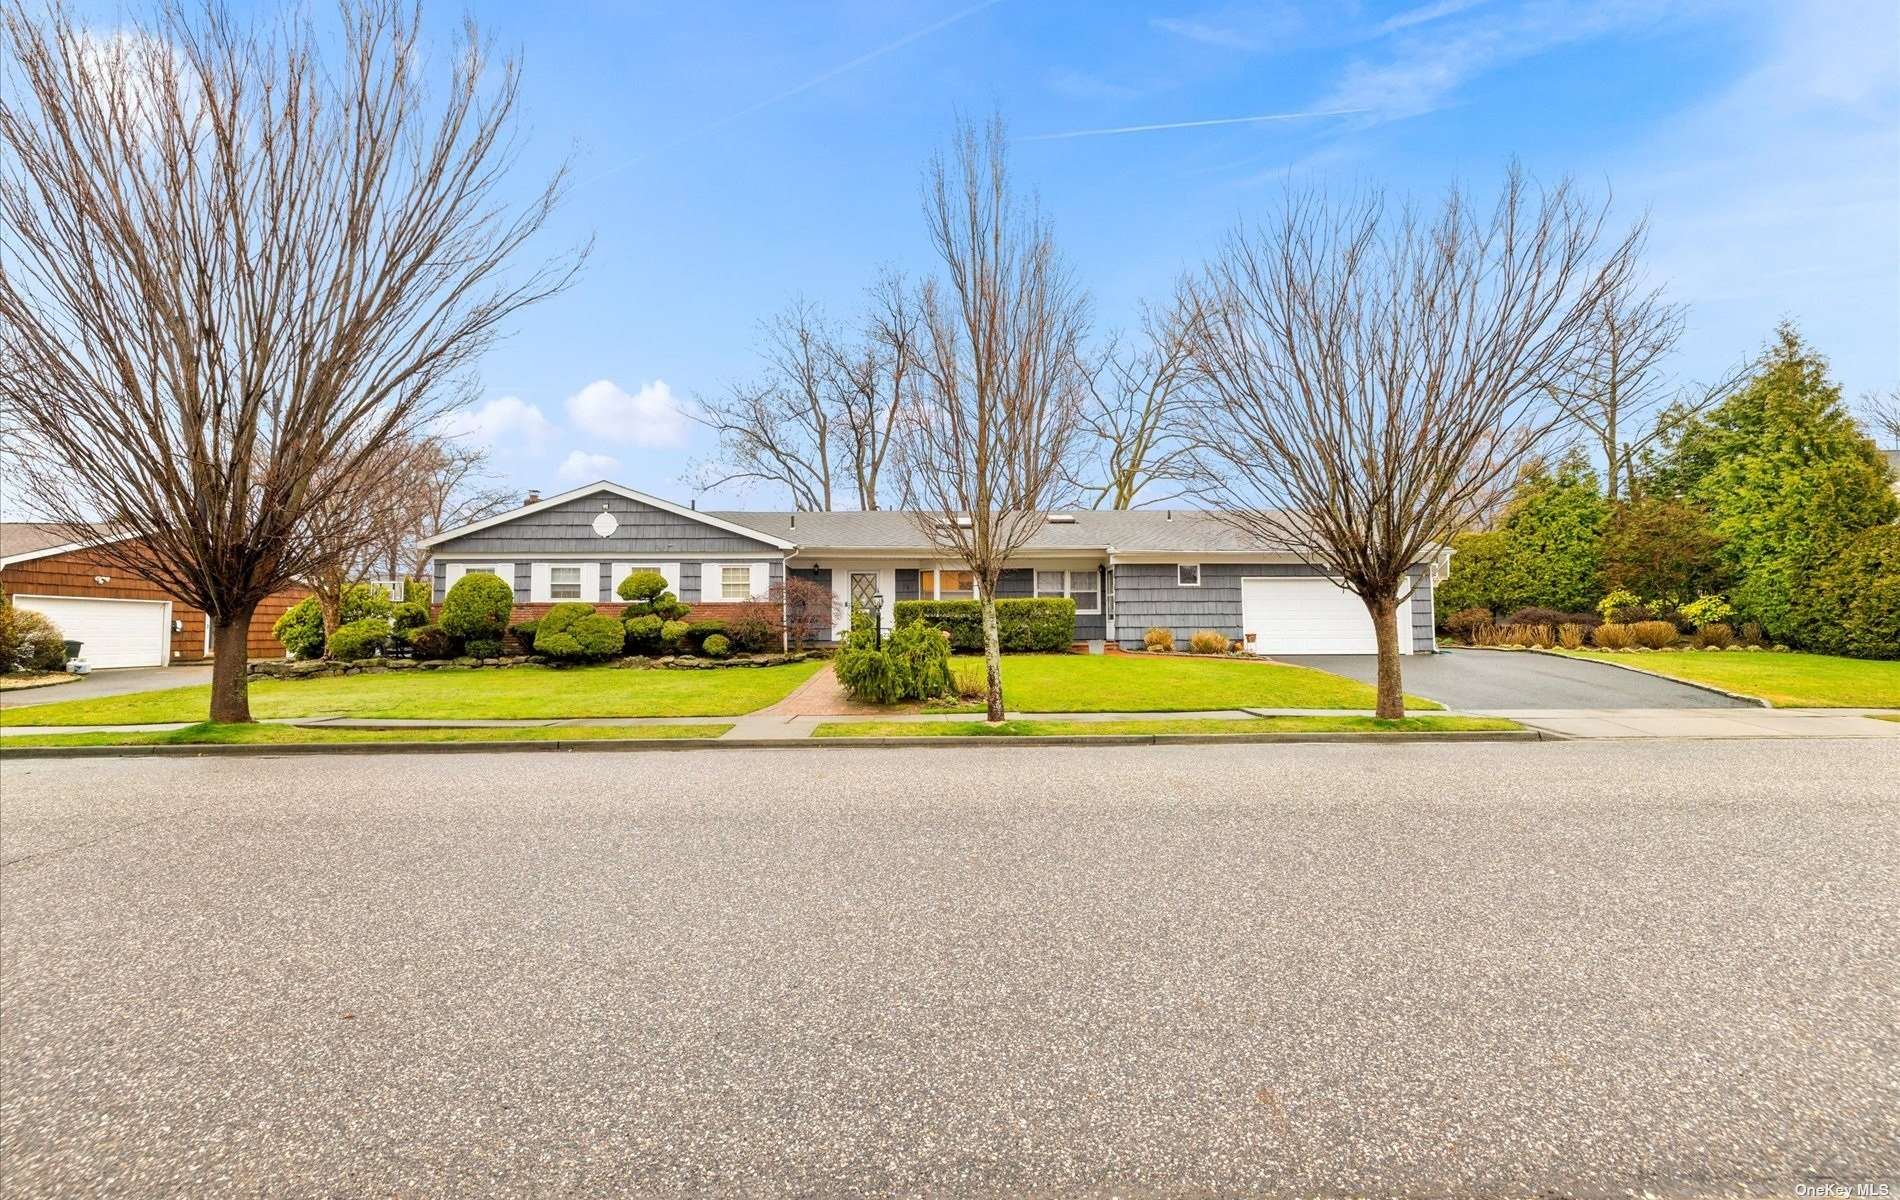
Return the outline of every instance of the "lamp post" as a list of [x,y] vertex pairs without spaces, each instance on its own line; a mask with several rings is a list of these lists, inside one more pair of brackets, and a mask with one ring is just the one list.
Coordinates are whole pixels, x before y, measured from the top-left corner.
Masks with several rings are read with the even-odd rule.
[[876,648],[881,650],[881,617],[883,596],[880,591],[874,590],[870,598],[873,612],[874,624],[874,643]]

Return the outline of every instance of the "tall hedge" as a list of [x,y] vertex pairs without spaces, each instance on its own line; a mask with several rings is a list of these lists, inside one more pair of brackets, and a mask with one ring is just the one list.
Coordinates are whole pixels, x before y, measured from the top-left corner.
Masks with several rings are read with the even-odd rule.
[[1599,546],[1609,511],[1594,470],[1580,457],[1571,457],[1553,467],[1534,462],[1516,482],[1499,529],[1454,538],[1450,575],[1439,586],[1435,597],[1441,620],[1450,613],[1477,606],[1501,613],[1529,607],[1574,611],[1589,609],[1599,596]]
[[[1075,640],[1076,615],[1074,601],[1066,597],[997,599],[996,603],[999,639],[1003,652],[1053,652],[1066,650]],[[953,651],[976,654],[984,649],[980,601],[975,600],[935,601],[898,601],[894,607],[894,620],[899,627],[915,620],[948,633]]]

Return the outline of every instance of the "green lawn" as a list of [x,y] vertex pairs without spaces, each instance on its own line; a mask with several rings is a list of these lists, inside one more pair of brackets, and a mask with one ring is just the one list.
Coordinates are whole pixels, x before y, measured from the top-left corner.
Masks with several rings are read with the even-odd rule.
[[324,743],[545,741],[596,740],[667,740],[716,738],[732,728],[730,724],[699,724],[628,726],[513,727],[384,729],[306,728],[283,725],[220,725],[207,722],[175,730],[12,735],[0,740],[0,753],[18,747],[264,744],[273,745]]
[[[1372,709],[1377,695],[1372,686],[1322,671],[1274,663],[1228,659],[1122,655],[1036,654],[1003,657],[1004,701],[1009,710],[1025,712],[1140,712],[1212,710],[1244,707]],[[1435,709],[1442,705],[1407,695],[1408,708]]]
[[[826,664],[811,661],[770,667],[680,671],[652,669],[514,667],[505,669],[409,671],[301,680],[257,680],[250,685],[252,715],[258,719],[325,716],[436,719],[469,719],[704,716],[739,715],[777,702]],[[209,686],[200,686],[0,710],[0,723],[8,726],[134,724],[203,720],[208,711]]]
[[1390,720],[1356,716],[1285,716],[1243,719],[1142,719],[1095,721],[1015,720],[993,725],[978,721],[899,722],[893,721],[823,723],[815,729],[814,737],[1001,736],[1075,736],[1374,732],[1461,732],[1521,730],[1519,723],[1503,719],[1440,716],[1414,717]]
[[1874,661],[1806,653],[1667,651],[1649,653],[1573,651],[1575,657],[1612,662],[1767,700],[1776,707],[1900,707],[1900,661]]

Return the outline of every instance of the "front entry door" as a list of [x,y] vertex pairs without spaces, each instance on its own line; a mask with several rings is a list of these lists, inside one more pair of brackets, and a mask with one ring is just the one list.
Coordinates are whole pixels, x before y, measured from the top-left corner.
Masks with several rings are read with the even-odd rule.
[[878,576],[876,572],[852,572],[849,578],[849,586],[850,604],[854,621],[857,612],[864,611],[876,619],[880,616],[873,598],[878,595]]

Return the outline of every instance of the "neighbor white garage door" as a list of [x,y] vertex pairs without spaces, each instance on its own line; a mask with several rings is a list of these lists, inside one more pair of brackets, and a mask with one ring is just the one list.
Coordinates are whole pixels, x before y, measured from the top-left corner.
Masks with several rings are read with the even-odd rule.
[[[1372,621],[1361,599],[1324,578],[1254,578],[1242,579],[1243,624],[1248,652],[1259,654],[1375,654],[1376,642]],[[1401,652],[1410,653],[1410,638],[1400,639]]]
[[82,642],[81,658],[94,668],[166,665],[169,660],[170,626],[170,604],[163,601],[115,600],[92,598],[28,596],[14,596],[15,605],[42,613],[58,627],[65,639]]

